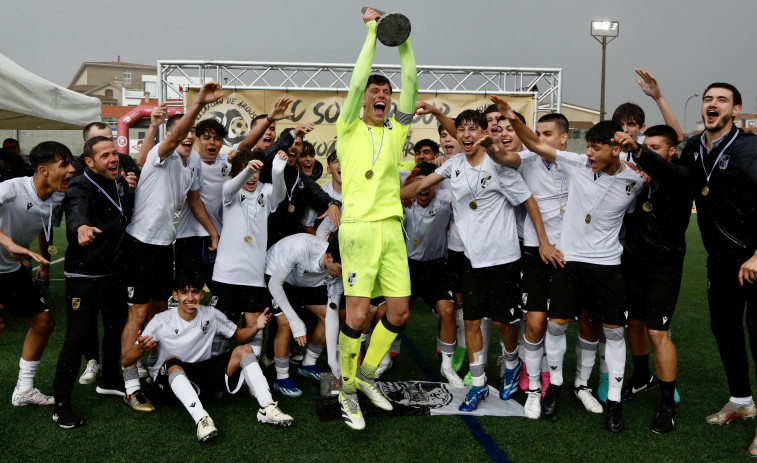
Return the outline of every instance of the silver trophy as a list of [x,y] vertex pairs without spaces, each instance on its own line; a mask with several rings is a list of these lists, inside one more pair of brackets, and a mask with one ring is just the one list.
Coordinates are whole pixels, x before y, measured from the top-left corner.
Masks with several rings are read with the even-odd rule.
[[[384,45],[390,47],[395,47],[400,45],[408,39],[411,31],[411,24],[407,17],[400,13],[396,12],[386,13],[377,9],[371,8],[381,16],[377,22],[377,39]],[[368,7],[364,7],[362,11],[364,15]]]

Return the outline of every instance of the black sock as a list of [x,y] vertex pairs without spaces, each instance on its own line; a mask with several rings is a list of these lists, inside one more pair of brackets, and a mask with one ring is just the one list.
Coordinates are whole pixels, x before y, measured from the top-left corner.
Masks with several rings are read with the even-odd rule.
[[635,382],[634,386],[640,387],[648,381],[651,375],[650,375],[648,363],[649,361],[649,354],[640,356],[632,355],[632,358],[634,370],[633,377]]
[[660,386],[661,392],[661,402],[663,405],[674,406],[675,404],[674,399],[676,384],[675,378],[673,381],[667,382],[662,381],[658,380]]

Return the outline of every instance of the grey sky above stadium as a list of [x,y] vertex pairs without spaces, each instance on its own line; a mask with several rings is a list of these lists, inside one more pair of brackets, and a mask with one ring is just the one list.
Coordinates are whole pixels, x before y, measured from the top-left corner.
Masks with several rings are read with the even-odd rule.
[[[411,38],[419,65],[546,67],[563,69],[563,101],[599,109],[600,93],[601,46],[589,35],[590,19],[620,20],[620,37],[607,46],[607,113],[626,100],[641,104],[647,113],[648,125],[663,121],[652,100],[644,95],[635,82],[634,68],[645,68],[657,78],[668,101],[683,125],[685,99],[714,81],[730,81],[743,92],[745,112],[757,112],[757,62],[751,49],[757,37],[754,20],[757,16],[757,3],[752,0],[644,0],[628,1],[606,0],[544,0],[536,2],[506,0],[454,1],[413,1],[383,0],[370,5],[385,11],[400,11],[411,19],[413,27]],[[123,61],[152,65],[160,59],[354,63],[366,32],[361,21],[360,2],[345,0],[287,0],[276,2],[183,1],[179,2],[135,0],[127,2],[99,2],[83,0],[43,0],[31,2],[9,1],[3,5],[3,26],[0,30],[0,51],[30,71],[66,87],[83,61]],[[374,62],[384,64],[398,63],[397,51],[380,46]],[[699,117],[697,99],[688,104],[688,131]]]

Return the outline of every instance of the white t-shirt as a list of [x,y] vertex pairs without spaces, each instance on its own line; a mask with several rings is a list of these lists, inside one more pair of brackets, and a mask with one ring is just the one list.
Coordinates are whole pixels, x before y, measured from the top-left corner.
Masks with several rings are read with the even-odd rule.
[[[586,155],[567,152],[557,151],[557,162],[568,177],[571,192],[564,217],[560,246],[568,263],[572,261],[603,265],[620,265],[623,248],[618,238],[625,213],[633,210],[636,198],[643,187],[643,181],[637,173],[623,164],[616,175],[610,175],[603,172],[594,173],[590,167]],[[586,223],[587,214],[591,215],[590,223]]]
[[317,287],[325,285],[329,286],[328,293],[333,295],[334,289],[343,293],[342,279],[331,277],[323,262],[324,255],[329,245],[328,242],[306,233],[298,233],[284,238],[271,247],[267,253],[265,273],[271,276],[268,287],[271,294],[288,319],[294,337],[304,336],[306,332],[306,327],[296,313],[287,299],[283,287],[284,282],[297,287]]
[[[554,246],[559,247],[563,215],[559,211],[567,205],[568,197],[568,183],[567,178],[559,165],[545,160],[533,152],[526,150],[519,153],[521,160],[521,164],[518,170],[520,172],[538,204],[546,232],[550,242]],[[535,247],[539,245],[534,225],[529,216],[525,213],[523,237],[525,246]]]
[[199,153],[192,151],[185,167],[179,154],[174,151],[161,162],[158,152],[159,145],[155,145],[148,154],[135,193],[135,201],[134,214],[131,221],[126,230],[129,235],[144,243],[163,246],[171,244],[175,240],[174,214],[182,205],[185,200],[187,192],[199,190],[202,184]]
[[182,319],[179,314],[178,308],[172,308],[157,314],[152,318],[143,331],[142,336],[151,336],[157,341],[158,359],[154,366],[149,368],[150,376],[155,379],[161,367],[169,356],[175,356],[187,363],[195,363],[211,358],[213,338],[217,334],[229,339],[233,336],[237,328],[236,324],[230,321],[223,313],[212,307],[200,306],[197,310],[195,318],[189,322]]
[[[51,197],[44,201],[40,200],[33,184],[33,177],[18,177],[0,183],[0,230],[11,238],[16,244],[28,248],[32,241],[46,228],[60,225],[62,216],[62,205],[64,194],[56,191]],[[21,266],[20,262],[12,257],[5,248],[0,247],[0,273],[9,273],[18,270]]]
[[[436,173],[449,180],[453,196],[453,210],[456,225],[465,248],[465,255],[471,262],[473,268],[489,267],[513,262],[521,258],[513,207],[527,200],[531,194],[522,177],[516,170],[497,164],[486,154],[478,167],[471,167],[464,153],[456,155],[437,169]],[[476,204],[475,210],[469,206],[473,200]]]
[[[410,208],[404,208],[404,219],[403,224],[406,234],[406,243],[408,258],[420,261],[427,261],[447,257],[447,227],[452,216],[452,194],[450,190],[437,190],[428,207],[423,208],[415,201]],[[417,238],[418,244],[414,244]]]
[[[201,161],[200,166],[201,182],[200,197],[214,226],[219,234],[221,233],[223,208],[222,199],[222,188],[225,181],[229,179],[230,165],[227,161],[227,153],[222,153],[212,165]],[[181,238],[200,236],[209,236],[208,232],[196,219],[187,202],[185,202],[181,210],[177,226],[176,237]]]
[[[286,161],[275,156],[272,174],[274,184],[257,183],[255,192],[247,192],[241,188],[252,176],[253,172],[246,168],[235,177],[223,184],[224,225],[219,241],[212,279],[222,283],[246,286],[265,287],[264,275],[266,252],[269,214],[275,211],[285,194],[283,171]],[[247,236],[251,238],[250,242],[244,241]]]

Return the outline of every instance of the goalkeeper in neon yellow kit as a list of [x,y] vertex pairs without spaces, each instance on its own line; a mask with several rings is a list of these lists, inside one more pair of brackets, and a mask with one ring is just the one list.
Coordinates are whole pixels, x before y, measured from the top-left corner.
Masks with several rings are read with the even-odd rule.
[[[386,120],[391,101],[392,91],[389,79],[380,75],[370,75],[376,46],[378,13],[368,7],[363,17],[368,33],[354,69],[349,92],[337,123],[338,154],[342,175],[343,212],[339,236],[347,310],[347,317],[339,337],[342,386],[339,401],[343,419],[352,429],[362,429],[366,426],[357,399],[357,391],[363,392],[377,407],[391,411],[392,405],[375,386],[374,377],[376,369],[397,335],[403,328],[409,314],[410,281],[405,243],[401,226],[403,211],[399,195],[400,185],[397,168],[413,116],[418,87],[415,60],[409,40],[398,46],[401,61],[402,91],[394,117]],[[361,332],[372,297],[385,296],[387,312],[374,329],[369,348],[358,372],[357,367]],[[359,118],[362,105],[363,119]]]

